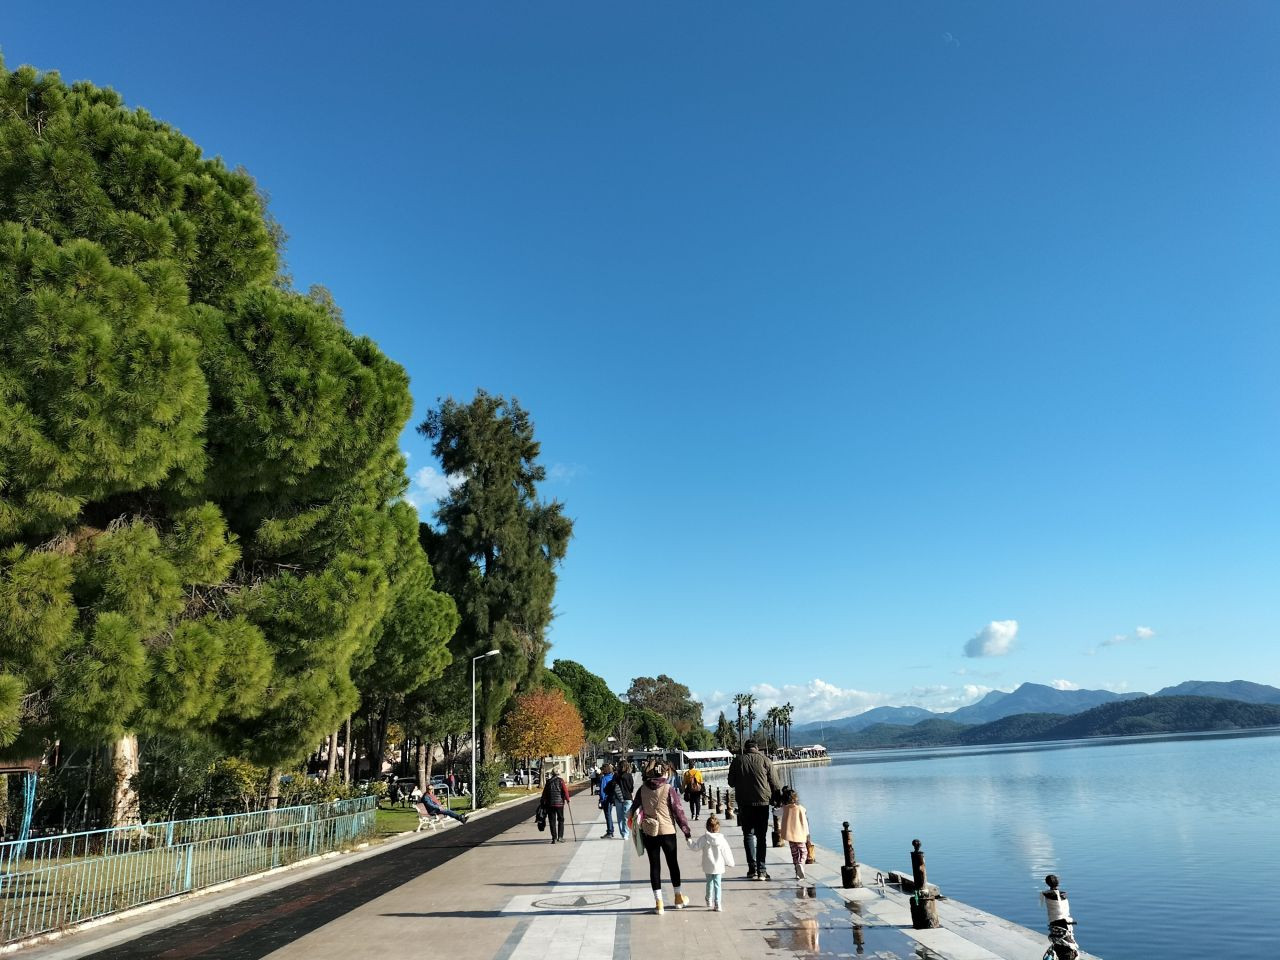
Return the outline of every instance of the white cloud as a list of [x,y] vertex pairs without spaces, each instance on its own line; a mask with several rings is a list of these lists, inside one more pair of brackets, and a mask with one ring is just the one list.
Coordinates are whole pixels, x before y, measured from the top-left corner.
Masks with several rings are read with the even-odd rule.
[[1134,643],[1151,639],[1156,636],[1156,630],[1146,626],[1137,626],[1132,636],[1125,634],[1117,634],[1108,639],[1103,641],[1096,647],[1094,652],[1099,649]]
[[[768,709],[790,702],[794,706],[793,723],[797,725],[820,720],[829,720],[859,714],[873,707],[891,703],[892,699],[885,694],[842,688],[820,679],[815,679],[803,684],[789,684],[778,687],[768,684],[756,684],[746,691],[758,698],[754,709],[758,723]],[[704,700],[704,719],[709,726],[714,726],[721,710],[731,721],[736,720],[737,709],[732,700],[733,694],[716,690]]]
[[547,471],[547,479],[551,482],[569,482],[583,472],[583,468],[579,464],[558,462],[551,465]]
[[[794,708],[793,723],[797,725],[858,715],[878,706],[917,706],[937,712],[946,712],[979,700],[994,688],[983,685],[971,684],[955,687],[945,685],[916,687],[906,692],[893,694],[844,688],[820,679],[815,679],[803,684],[789,684],[779,687],[769,684],[758,684],[745,691],[758,697],[755,709],[757,724],[770,707],[791,703]],[[737,709],[733,702],[733,693],[716,690],[704,697],[693,696],[704,704],[704,722],[714,728],[721,710],[732,723],[736,719]]]
[[1052,679],[1048,685],[1057,690],[1064,691],[1076,690],[1081,689],[1079,685],[1071,681],[1063,679]]
[[1018,622],[1014,620],[1004,620],[1000,621],[992,621],[969,640],[964,647],[964,655],[971,658],[979,657],[1003,656],[1010,653],[1018,631]]
[[421,511],[431,509],[452,490],[461,484],[465,479],[460,475],[444,475],[432,466],[425,466],[416,471],[412,476],[410,488],[405,495],[405,499]]

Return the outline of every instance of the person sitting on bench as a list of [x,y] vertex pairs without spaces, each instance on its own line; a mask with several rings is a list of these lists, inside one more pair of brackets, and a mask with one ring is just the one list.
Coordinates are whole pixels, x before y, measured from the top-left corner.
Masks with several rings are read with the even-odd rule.
[[427,809],[433,813],[446,815],[462,823],[466,823],[469,817],[464,814],[459,814],[449,809],[438,800],[429,785],[422,797],[421,802]]

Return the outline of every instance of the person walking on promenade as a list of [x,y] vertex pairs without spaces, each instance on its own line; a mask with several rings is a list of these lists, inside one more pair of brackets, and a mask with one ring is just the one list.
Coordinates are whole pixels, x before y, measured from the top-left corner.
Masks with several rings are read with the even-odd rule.
[[687,841],[691,850],[701,851],[701,860],[706,882],[706,904],[708,908],[717,911],[722,911],[722,877],[726,867],[731,867],[735,864],[728,841],[720,832],[720,820],[713,814],[708,819],[704,835],[697,839]]
[[733,761],[728,772],[728,786],[735,790],[738,807],[738,823],[742,827],[747,861],[748,879],[765,880],[771,879],[765,867],[766,853],[766,835],[769,827],[770,805],[780,788],[771,763],[765,755],[759,752],[755,739],[747,739],[743,751]]
[[546,812],[548,826],[552,843],[564,842],[564,816],[565,808],[569,803],[569,794],[567,786],[559,774],[558,768],[553,767],[544,786],[542,794],[542,804]]
[[1079,948],[1071,928],[1077,922],[1071,917],[1069,903],[1065,891],[1059,889],[1059,879],[1056,875],[1050,874],[1044,878],[1048,890],[1041,892],[1040,898],[1047,911],[1049,940],[1051,945],[1052,956],[1058,960],[1076,960],[1079,956]]
[[613,765],[607,762],[602,768],[598,802],[598,807],[604,811],[606,819],[606,831],[603,838],[613,838],[615,834],[613,819],[613,807],[609,797],[609,793],[612,781],[615,775]]
[[810,831],[807,819],[807,811],[799,802],[798,794],[790,787],[785,787],[782,793],[782,806],[779,832],[781,841],[788,842],[797,880],[805,880],[804,864],[807,858],[807,844],[810,838]]
[[651,886],[655,900],[655,913],[662,914],[664,909],[661,881],[661,859],[665,857],[673,889],[673,902],[676,909],[684,909],[689,899],[681,893],[681,877],[677,855],[677,828],[688,841],[691,833],[678,792],[667,780],[663,763],[656,763],[645,772],[644,780],[632,803],[631,812],[641,811],[640,828],[643,835],[643,844],[649,861]]
[[691,766],[685,773],[683,781],[684,798],[689,805],[689,809],[694,821],[699,821],[704,789],[703,774],[695,767]]
[[607,796],[612,804],[620,838],[624,840],[628,838],[628,811],[635,791],[630,762],[626,760],[621,760],[611,781]]

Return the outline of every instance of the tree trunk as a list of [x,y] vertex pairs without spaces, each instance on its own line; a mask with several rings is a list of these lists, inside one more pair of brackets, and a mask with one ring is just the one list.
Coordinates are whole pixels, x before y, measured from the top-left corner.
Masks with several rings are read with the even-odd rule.
[[329,738],[326,774],[326,780],[332,780],[334,776],[336,768],[337,752],[339,731],[335,730]]
[[352,728],[351,716],[346,717],[345,728],[344,756],[343,767],[343,779],[344,783],[350,784],[352,779],[352,747],[351,743],[352,735]]
[[268,768],[266,791],[267,791],[267,809],[277,809],[279,802],[279,797],[281,777],[281,772],[279,768],[273,765]]
[[110,752],[110,766],[111,770],[109,804],[109,822],[112,827],[125,826],[138,823],[141,819],[138,795],[134,779],[140,771],[140,756],[137,736],[129,733],[113,742]]
[[431,744],[419,737],[417,744],[417,779],[419,789],[425,792],[428,785],[431,773],[431,765],[432,753]]

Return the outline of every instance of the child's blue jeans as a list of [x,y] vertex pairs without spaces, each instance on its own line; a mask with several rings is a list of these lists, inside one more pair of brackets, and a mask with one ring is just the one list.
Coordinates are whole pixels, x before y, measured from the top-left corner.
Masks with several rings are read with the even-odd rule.
[[722,874],[705,874],[706,886],[706,899],[709,904],[721,902],[722,882]]

